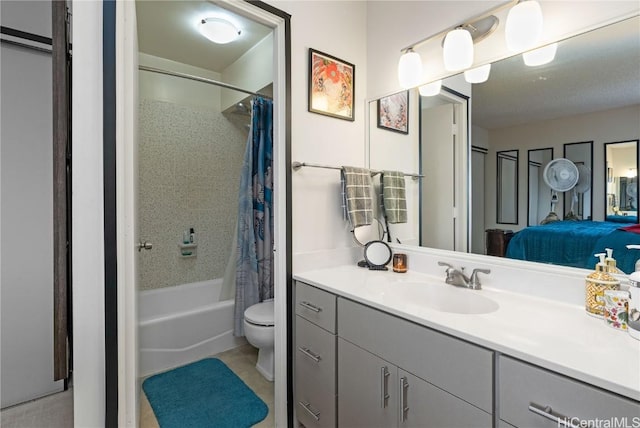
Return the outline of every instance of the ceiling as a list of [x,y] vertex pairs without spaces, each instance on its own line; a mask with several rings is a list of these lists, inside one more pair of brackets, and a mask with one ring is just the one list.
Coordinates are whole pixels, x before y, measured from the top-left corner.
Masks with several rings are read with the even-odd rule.
[[486,129],[497,129],[568,116],[640,104],[640,18],[636,17],[560,42],[555,60],[551,64],[535,67],[526,67],[520,54],[493,64],[489,80],[482,84],[472,85],[472,123]]
[[[272,29],[224,9],[217,5],[207,1],[196,1],[136,0],[139,51],[145,53],[217,72],[221,72],[270,33]],[[197,23],[205,17],[224,17],[236,25],[241,31],[241,37],[236,41],[223,45],[212,43],[198,32]]]

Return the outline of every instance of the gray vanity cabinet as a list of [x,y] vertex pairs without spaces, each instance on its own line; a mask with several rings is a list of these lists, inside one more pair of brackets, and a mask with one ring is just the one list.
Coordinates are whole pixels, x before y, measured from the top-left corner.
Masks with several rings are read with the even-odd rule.
[[[338,297],[338,427],[434,427],[479,428],[492,426],[493,352],[464,342],[378,310]],[[390,376],[383,375],[386,368]],[[382,401],[387,394],[388,401]]]
[[530,428],[556,428],[566,422],[578,427],[599,426],[636,426],[640,421],[640,402],[621,397],[575,380],[505,356],[500,356],[498,372],[499,390],[499,414],[501,421],[515,427]]
[[295,398],[296,418],[307,428],[336,427],[336,335],[336,296],[305,284],[297,281],[296,286],[295,353]]

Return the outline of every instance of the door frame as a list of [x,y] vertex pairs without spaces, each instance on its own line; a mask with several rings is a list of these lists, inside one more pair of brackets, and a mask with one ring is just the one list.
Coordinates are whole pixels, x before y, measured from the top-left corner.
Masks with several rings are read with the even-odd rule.
[[[135,106],[126,96],[137,90],[137,55],[134,39],[136,31],[134,2],[118,2],[115,18],[116,24],[116,96],[116,171],[115,184],[117,197],[116,232],[118,275],[117,288],[117,325],[107,325],[107,329],[117,329],[118,344],[117,373],[111,373],[107,376],[117,376],[118,393],[117,426],[137,426],[139,419],[138,340],[136,248],[138,236],[135,225],[136,165],[135,145],[137,122]],[[291,315],[291,207],[289,202],[291,198],[291,165],[290,36],[290,15],[263,2],[258,1],[240,2],[229,0],[215,0],[218,5],[273,28],[274,44],[274,188],[284,190],[274,192],[274,235],[275,324],[275,380],[274,389],[276,426],[283,426],[292,424],[292,412],[287,405],[291,398],[291,332],[289,327]]]

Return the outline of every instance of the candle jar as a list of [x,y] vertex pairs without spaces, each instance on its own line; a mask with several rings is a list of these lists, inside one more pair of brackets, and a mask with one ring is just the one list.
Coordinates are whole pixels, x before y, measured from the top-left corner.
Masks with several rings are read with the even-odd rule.
[[403,253],[397,253],[393,255],[393,270],[394,272],[403,273],[407,272],[407,255]]

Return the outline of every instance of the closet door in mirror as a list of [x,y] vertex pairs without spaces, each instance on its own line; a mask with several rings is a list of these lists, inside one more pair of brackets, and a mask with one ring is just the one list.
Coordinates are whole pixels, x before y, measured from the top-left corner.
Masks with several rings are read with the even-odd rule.
[[497,151],[497,223],[502,224],[518,224],[518,218],[518,150],[512,150],[508,151]]

